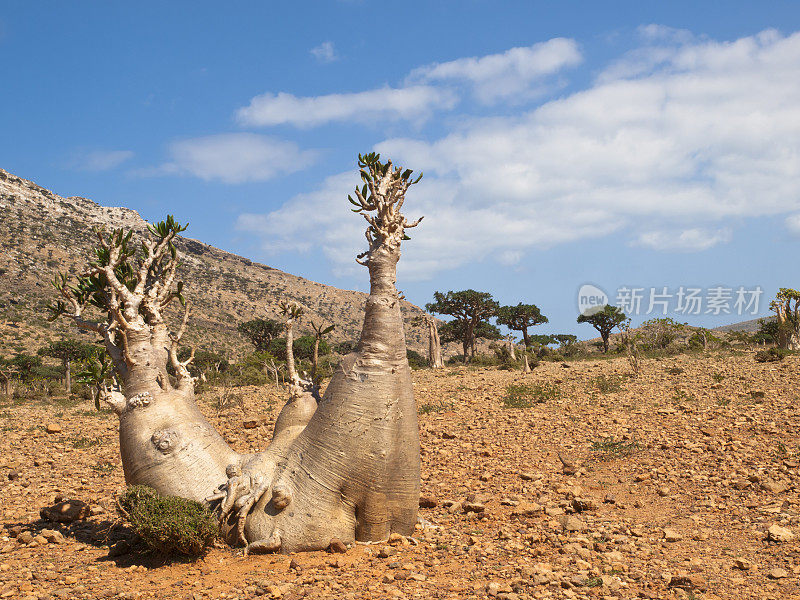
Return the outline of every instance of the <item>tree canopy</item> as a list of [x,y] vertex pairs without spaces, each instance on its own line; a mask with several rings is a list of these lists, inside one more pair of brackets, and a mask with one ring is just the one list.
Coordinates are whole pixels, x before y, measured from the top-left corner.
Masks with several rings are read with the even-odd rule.
[[283,324],[271,319],[264,319],[258,318],[242,323],[238,325],[237,331],[246,337],[253,345],[257,352],[263,352],[268,350],[272,340],[282,335],[284,328]]
[[618,307],[606,304],[600,311],[588,315],[584,314],[579,315],[577,319],[577,323],[589,323],[600,333],[603,344],[604,352],[608,352],[609,344],[609,338],[611,331],[625,321],[627,317],[622,310]]
[[469,289],[461,291],[434,292],[434,302],[426,305],[426,309],[429,313],[433,313],[452,316],[457,323],[457,331],[461,333],[460,338],[463,348],[465,359],[475,353],[475,346],[476,332],[481,323],[488,323],[488,319],[495,316],[499,308],[499,303],[493,299],[490,293]]
[[497,323],[507,326],[510,330],[521,331],[526,348],[530,346],[530,337],[528,333],[528,328],[548,322],[547,317],[541,314],[540,310],[536,305],[519,303],[515,306],[500,306],[496,313]]

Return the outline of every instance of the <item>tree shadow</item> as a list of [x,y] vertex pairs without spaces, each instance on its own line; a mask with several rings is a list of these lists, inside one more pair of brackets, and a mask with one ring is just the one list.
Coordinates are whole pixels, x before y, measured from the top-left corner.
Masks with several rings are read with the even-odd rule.
[[79,520],[68,524],[41,519],[30,522],[18,522],[4,523],[3,527],[10,536],[14,538],[24,532],[30,532],[34,538],[46,530],[56,531],[66,538],[100,549],[108,546],[108,554],[97,558],[96,562],[113,562],[118,568],[128,568],[134,566],[143,566],[150,569],[176,564],[191,564],[194,559],[180,555],[164,555],[150,550],[133,530],[119,519],[113,520]]

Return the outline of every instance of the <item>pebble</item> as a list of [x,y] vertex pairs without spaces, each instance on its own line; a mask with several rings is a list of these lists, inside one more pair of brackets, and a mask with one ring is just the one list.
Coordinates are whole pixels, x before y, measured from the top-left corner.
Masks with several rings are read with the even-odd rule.
[[792,531],[774,523],[767,531],[767,537],[769,541],[778,542],[787,542],[794,539],[795,535]]
[[48,434],[55,434],[62,433],[62,426],[56,423],[48,423],[45,425],[45,429]]
[[663,528],[663,536],[666,542],[677,542],[683,540],[684,536],[675,530],[670,528]]

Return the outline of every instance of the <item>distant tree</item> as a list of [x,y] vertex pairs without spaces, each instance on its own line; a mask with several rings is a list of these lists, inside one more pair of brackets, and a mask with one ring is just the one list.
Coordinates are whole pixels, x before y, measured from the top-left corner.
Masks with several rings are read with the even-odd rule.
[[601,334],[603,350],[607,354],[609,346],[609,339],[611,331],[625,321],[627,317],[619,307],[613,306],[607,304],[599,311],[589,315],[582,314],[578,316],[577,323],[589,323]]
[[556,341],[558,343],[563,347],[569,346],[577,341],[577,336],[572,334],[557,334],[552,336]]
[[769,343],[776,343],[778,335],[778,324],[777,320],[773,318],[767,319],[762,319],[758,320],[759,327],[757,331],[753,336],[754,342],[762,344]]
[[[455,342],[459,342],[463,345],[466,335],[466,325],[463,321],[457,320],[453,320],[443,324],[439,329],[441,341],[445,343]],[[479,339],[492,340],[497,340],[503,338],[500,330],[495,326],[487,322],[481,322],[475,328],[470,346],[474,356],[474,350],[475,340]],[[467,354],[464,359],[468,358]]]
[[776,330],[776,341],[778,348],[792,350],[796,350],[800,349],[800,291],[789,288],[780,288],[775,298],[769,306],[776,314],[777,327]]
[[556,343],[557,341],[554,336],[546,334],[536,334],[529,336],[529,344],[535,344],[539,346],[545,346]]
[[61,360],[63,366],[65,379],[64,383],[68,394],[71,393],[72,380],[71,375],[71,366],[72,362],[86,360],[95,353],[95,347],[75,339],[65,339],[52,342],[46,347],[42,348],[37,352],[41,356],[45,356]]
[[285,331],[286,365],[291,386],[301,387],[301,382],[296,370],[293,349],[294,338],[293,335],[293,329],[295,324],[299,324],[305,310],[299,305],[295,303],[282,301],[280,304],[281,312],[286,318]]
[[466,362],[468,356],[474,356],[476,333],[479,327],[484,323],[488,324],[488,319],[494,316],[499,308],[499,303],[492,298],[491,294],[468,289],[462,291],[434,292],[434,302],[426,305],[426,310],[430,313],[446,315],[454,317],[454,329],[459,332]]
[[14,375],[14,369],[9,360],[0,356],[0,384],[2,384],[2,394],[9,396],[12,394],[12,379]]
[[[223,372],[228,368],[230,364],[226,357],[218,352],[200,349],[195,351],[193,359],[188,368],[194,377],[202,377],[210,372]],[[182,361],[187,359],[191,354],[191,348],[183,347],[178,350],[178,359]]]
[[18,377],[22,382],[27,383],[31,381],[35,376],[38,368],[42,366],[42,359],[38,356],[33,356],[22,353],[18,353],[8,361],[10,366],[13,367]]
[[319,347],[323,337],[333,331],[335,327],[333,324],[325,328],[322,322],[315,324],[314,321],[310,321],[310,323],[314,337],[314,342],[312,358],[312,368],[311,375],[312,381],[316,376],[316,372],[318,363],[319,351]]
[[257,352],[263,352],[268,350],[271,341],[275,338],[279,337],[283,333],[284,325],[275,320],[267,319],[253,319],[253,320],[239,324],[236,330],[246,337],[253,345]]
[[113,364],[110,358],[103,349],[98,348],[84,363],[82,368],[76,375],[76,381],[87,386],[89,388],[92,400],[96,409],[100,411],[100,402],[101,392],[107,390],[107,384],[113,380]]
[[335,344],[331,347],[332,351],[338,354],[345,355],[355,351],[357,347],[357,342],[350,340],[346,340]]
[[496,319],[498,324],[504,325],[514,331],[521,331],[526,348],[530,346],[530,341],[528,332],[528,328],[548,322],[547,317],[541,314],[540,310],[536,305],[519,303],[517,306],[500,306],[496,313]]

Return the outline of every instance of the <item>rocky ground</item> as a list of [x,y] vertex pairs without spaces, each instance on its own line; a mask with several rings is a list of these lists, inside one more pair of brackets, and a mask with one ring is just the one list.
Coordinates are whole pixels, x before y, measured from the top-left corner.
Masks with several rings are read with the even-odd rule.
[[[420,411],[423,466],[421,522],[415,537],[376,545],[358,544],[341,553],[316,552],[287,556],[241,556],[241,551],[219,547],[197,562],[168,561],[128,551],[126,528],[115,522],[114,495],[123,485],[116,439],[116,419],[109,413],[98,414],[84,401],[78,404],[6,403],[0,410],[3,434],[0,440],[0,598],[453,598],[800,598],[800,525],[798,356],[779,363],[758,364],[749,353],[644,360],[640,377],[632,379],[625,359],[542,364],[530,375],[500,370],[451,368],[413,373]],[[268,389],[204,393],[201,407],[238,451],[264,448],[280,403],[280,392]],[[43,520],[39,511],[59,498],[83,501],[85,518],[66,525]]]

